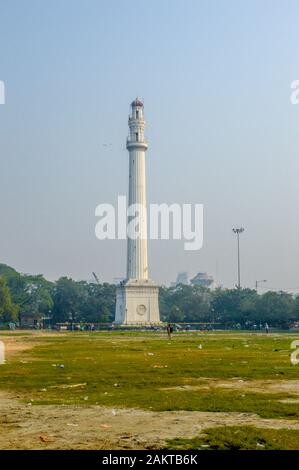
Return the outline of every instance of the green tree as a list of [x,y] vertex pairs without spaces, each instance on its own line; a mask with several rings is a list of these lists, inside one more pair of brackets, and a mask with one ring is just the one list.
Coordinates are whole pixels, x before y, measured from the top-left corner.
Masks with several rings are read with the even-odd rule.
[[297,295],[294,300],[293,311],[293,320],[295,321],[299,321],[299,295]]
[[69,321],[73,322],[81,320],[80,315],[80,306],[83,300],[85,302],[85,296],[83,285],[75,281],[70,278],[65,277],[61,277],[55,284],[53,291],[53,299],[52,320],[55,322],[62,322]]
[[170,310],[167,316],[167,321],[170,322],[183,322],[185,318],[184,312],[178,307],[178,306],[174,305],[170,308]]
[[30,275],[22,275],[22,281],[24,282],[24,286],[23,290],[24,294],[24,298],[20,305],[20,309],[22,314],[30,314],[38,318],[44,315],[48,315],[53,307],[53,302],[51,290],[52,290],[52,283],[44,279],[43,275],[28,276]]
[[160,313],[162,320],[167,321],[205,322],[211,320],[211,303],[212,295],[210,290],[204,287],[179,284],[178,286],[168,288],[164,287],[160,288],[160,297],[159,301],[160,305]]
[[11,297],[9,289],[6,285],[6,282],[4,278],[0,277],[0,321],[5,322],[13,321],[17,320],[18,306],[13,303]]
[[258,306],[259,316],[261,321],[279,325],[283,327],[288,325],[294,316],[295,301],[293,296],[285,292],[279,292],[269,291],[262,295],[259,299]]
[[256,322],[258,317],[257,310],[258,295],[254,289],[222,289],[218,288],[213,294],[212,307],[217,321],[222,322],[228,325],[238,323],[243,324]]
[[19,315],[32,315],[37,318],[45,314],[49,314],[53,304],[52,294],[53,284],[45,279],[42,275],[34,275],[20,274],[12,268],[4,264],[0,264],[0,275],[6,279],[6,283],[10,290],[12,299],[15,304],[19,305]]

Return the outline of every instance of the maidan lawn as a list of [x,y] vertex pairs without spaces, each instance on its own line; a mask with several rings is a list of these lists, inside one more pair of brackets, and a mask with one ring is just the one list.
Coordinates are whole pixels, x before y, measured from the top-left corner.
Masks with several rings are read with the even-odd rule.
[[[6,348],[6,363],[0,366],[0,396],[5,402],[0,411],[0,426],[8,426],[6,435],[0,433],[0,448],[104,448],[237,449],[299,449],[299,365],[293,365],[290,359],[292,341],[299,339],[299,335],[287,333],[215,332],[177,332],[170,341],[164,332],[123,331],[101,332],[27,332],[1,332],[0,337]],[[62,430],[70,431],[72,425],[72,440],[68,441]],[[33,434],[22,441],[23,427]],[[12,436],[8,441],[9,431],[18,433],[18,445]],[[12,422],[5,410],[11,406],[12,415],[16,417]],[[43,416],[47,427],[46,435],[41,430]],[[76,422],[63,422],[65,412],[69,421],[73,416]],[[90,420],[90,427],[83,430],[86,420]],[[39,423],[35,422],[35,415],[40,417]]]

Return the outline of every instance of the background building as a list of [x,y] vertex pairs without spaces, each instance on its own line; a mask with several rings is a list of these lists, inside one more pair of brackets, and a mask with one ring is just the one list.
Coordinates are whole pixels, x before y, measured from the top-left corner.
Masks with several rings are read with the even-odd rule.
[[174,287],[180,284],[188,285],[189,283],[188,276],[188,272],[184,271],[180,271],[177,275],[176,279],[175,281],[171,283],[171,287]]
[[216,286],[216,284],[212,276],[209,275],[205,272],[198,272],[190,281],[191,284],[194,285],[211,288],[215,288]]

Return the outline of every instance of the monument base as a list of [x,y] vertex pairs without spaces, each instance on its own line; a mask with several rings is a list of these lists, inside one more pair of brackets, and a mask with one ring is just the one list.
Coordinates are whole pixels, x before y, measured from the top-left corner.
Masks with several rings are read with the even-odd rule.
[[114,323],[122,325],[141,325],[160,324],[159,306],[158,301],[159,286],[150,280],[129,279],[120,284],[117,288],[116,297],[116,308],[115,321]]

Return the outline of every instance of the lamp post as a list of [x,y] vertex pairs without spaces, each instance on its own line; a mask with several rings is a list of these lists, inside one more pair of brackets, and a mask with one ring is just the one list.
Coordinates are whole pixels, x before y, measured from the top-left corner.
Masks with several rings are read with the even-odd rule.
[[256,280],[255,283],[256,292],[258,293],[258,287],[259,283],[264,283],[268,281],[266,280]]
[[238,228],[234,228],[232,229],[235,234],[237,235],[237,239],[238,255],[238,282],[237,286],[239,290],[241,288],[240,275],[240,250],[239,241],[239,237],[242,232],[244,232],[244,228],[242,227]]

